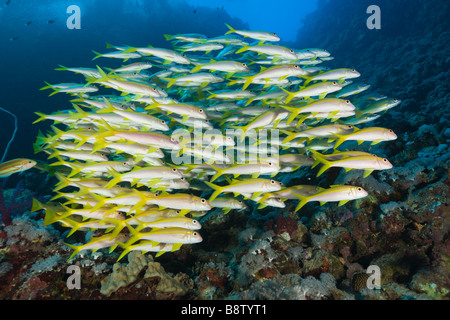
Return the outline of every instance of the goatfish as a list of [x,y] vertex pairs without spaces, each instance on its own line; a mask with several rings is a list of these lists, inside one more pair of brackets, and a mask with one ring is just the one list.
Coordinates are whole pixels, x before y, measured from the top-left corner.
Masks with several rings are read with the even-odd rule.
[[147,240],[143,240],[138,243],[134,245],[126,245],[120,241],[116,241],[117,244],[124,249],[118,258],[117,262],[121,260],[127,254],[132,251],[142,251],[143,253],[152,252],[156,252],[155,257],[159,257],[161,255],[166,252],[173,252],[179,250],[182,244],[170,243],[160,243],[156,244],[152,241]]
[[256,40],[265,41],[275,42],[280,41],[280,40],[279,36],[275,33],[263,31],[254,31],[240,30],[236,30],[229,25],[225,23],[225,24],[229,29],[230,30],[224,34],[226,35],[231,33],[235,33],[245,37],[251,38]]
[[5,178],[10,176],[15,173],[19,173],[28,170],[33,167],[37,164],[37,162],[33,160],[21,158],[17,158],[17,159],[10,160],[0,164],[0,178]]
[[111,240],[110,235],[106,234],[98,237],[92,237],[90,241],[83,245],[75,245],[66,243],[64,244],[74,250],[71,256],[66,260],[69,261],[83,250],[91,250],[94,252],[100,249],[105,248],[110,248],[110,253],[114,251],[117,246],[117,242],[125,241],[130,237],[127,235],[121,235],[116,238]]
[[134,59],[143,57],[140,54],[136,53],[122,51],[118,51],[106,53],[99,53],[95,51],[93,51],[95,55],[95,57],[91,60],[95,60],[99,58],[113,58],[122,59],[125,61],[127,61],[129,59]]
[[135,229],[129,225],[127,225],[128,229],[129,229],[132,236],[124,245],[125,248],[139,240],[147,240],[151,241],[155,245],[161,243],[165,243],[192,244],[202,242],[202,237],[197,231],[193,230],[175,227],[171,228],[165,228],[161,229],[155,228],[148,232],[139,232]]
[[276,198],[287,200],[287,199],[292,200],[297,200],[299,195],[306,196],[310,196],[316,194],[325,189],[320,187],[311,185],[294,185],[296,186],[282,188],[281,190],[269,193],[264,194],[257,202],[263,202],[269,199]]
[[175,51],[170,49],[160,48],[154,48],[150,46],[145,48],[135,48],[131,47],[123,51],[127,53],[137,52],[143,56],[149,56],[149,55],[157,57],[163,59],[165,64],[168,64],[172,62],[182,64],[186,64],[188,65],[192,63],[188,57],[184,54],[181,54]]
[[182,178],[182,174],[175,168],[167,167],[163,166],[145,167],[143,168],[136,166],[131,171],[127,172],[121,174],[114,170],[108,170],[109,174],[113,177],[104,187],[108,189],[111,188],[120,182],[126,181],[131,182],[132,186],[138,182],[142,179],[147,179],[154,180],[155,183],[161,180],[176,179]]
[[204,199],[190,194],[180,193],[170,194],[166,192],[162,192],[158,197],[147,198],[147,204],[151,204],[156,205],[163,209],[168,208],[181,210],[181,214],[185,214],[191,210],[200,211],[207,211],[211,210],[211,205]]
[[313,154],[314,158],[323,164],[323,165],[317,174],[317,178],[318,177],[327,170],[332,167],[342,167],[346,169],[346,172],[352,169],[360,169],[364,170],[364,178],[368,176],[375,170],[383,170],[390,169],[394,166],[385,158],[383,158],[373,155],[363,155],[349,156],[339,159],[331,161],[326,159],[326,156],[319,153],[313,150],[309,150]]
[[135,94],[141,96],[162,97],[166,97],[167,93],[147,83],[129,80],[124,79],[117,75],[107,74],[99,67],[97,67],[101,77],[97,78],[93,78],[87,77],[88,84],[93,83],[99,83],[104,86],[112,88],[122,92],[122,94]]
[[335,149],[340,146],[343,142],[353,140],[353,141],[357,140],[359,145],[365,141],[372,141],[372,145],[378,144],[383,141],[388,141],[397,139],[397,135],[393,131],[392,129],[388,129],[379,127],[370,127],[366,128],[360,129],[352,133],[347,134],[343,134],[333,133],[338,138],[334,146]]
[[[314,115],[325,112],[331,113],[331,118],[339,112],[351,111],[355,111],[355,106],[348,100],[339,99],[333,98],[327,98],[325,99],[317,100],[306,104],[295,107],[288,106],[284,105],[280,105],[280,107],[292,112],[288,118],[286,123],[289,125],[300,113],[310,113]],[[298,122],[303,122],[302,120]]]
[[[252,76],[244,77],[245,81],[244,86],[243,84],[242,90],[244,90],[253,82],[257,80],[263,80],[263,82],[269,79],[276,79],[283,80],[289,77],[293,77],[303,75],[307,73],[297,65],[284,65],[282,66],[275,66],[267,69],[262,66],[260,72]],[[232,81],[227,84],[229,87],[235,83]]]
[[110,235],[112,239],[116,237],[127,225],[138,225],[137,231],[147,228],[157,229],[172,228],[182,228],[192,230],[197,230],[201,229],[201,224],[197,220],[183,216],[177,216],[164,218],[164,217],[153,219],[150,221],[143,222],[141,219],[156,214],[144,215],[140,214],[139,217],[134,216],[127,219],[117,219],[106,217],[103,219],[116,225],[113,231]]
[[181,86],[199,86],[204,87],[212,83],[218,83],[224,81],[224,78],[209,73],[205,73],[197,73],[179,77],[175,78],[162,78],[168,82],[167,87],[168,89],[174,85]]
[[183,118],[183,120],[192,117],[192,118],[205,119],[207,118],[207,116],[203,109],[198,108],[191,104],[178,103],[170,104],[162,104],[155,101],[153,104],[149,105],[144,109],[151,110],[157,108],[164,111],[168,114],[175,113],[181,115]]
[[316,84],[310,85],[306,87],[301,87],[303,88],[296,92],[290,92],[283,88],[280,88],[288,95],[283,102],[288,103],[294,98],[303,98],[306,100],[313,96],[317,96],[321,99],[325,98],[327,94],[338,91],[342,89],[342,85],[341,85],[335,81],[331,82],[320,82]]
[[354,200],[366,197],[369,194],[363,188],[355,186],[343,185],[333,185],[331,187],[318,192],[316,194],[305,196],[297,193],[297,197],[300,201],[295,210],[295,212],[299,211],[306,203],[314,201],[319,201],[321,205],[322,205],[328,202],[339,202],[339,207],[351,200]]
[[349,96],[358,94],[370,88],[370,84],[362,83],[363,84],[356,83],[354,84],[352,84],[345,87],[339,92],[336,94],[336,98],[344,98]]
[[341,84],[344,80],[349,79],[360,77],[360,73],[354,69],[347,69],[344,68],[340,69],[336,69],[328,71],[323,72],[313,76],[306,76],[305,78],[307,79],[304,85],[307,85],[309,82],[321,80],[321,81],[328,80],[337,80]]
[[394,98],[395,99],[387,98],[385,99],[379,100],[372,103],[365,108],[363,109],[357,110],[355,114],[356,118],[359,118],[366,114],[371,115],[376,113],[385,112],[388,110],[397,106],[401,103],[401,100]]
[[232,198],[217,198],[212,201],[209,202],[212,207],[215,208],[222,208],[222,209],[225,214],[229,213],[232,209],[242,210],[247,208],[247,205],[242,201],[238,199]]
[[240,49],[236,51],[236,54],[246,51],[250,51],[269,56],[273,56],[275,61],[280,59],[293,60],[293,61],[298,60],[294,50],[282,46],[274,45],[267,45],[259,44],[254,46],[244,46]]
[[279,108],[280,109],[270,110],[257,117],[247,125],[241,127],[237,126],[231,126],[231,128],[241,130],[240,139],[241,143],[244,140],[249,130],[250,130],[266,126],[269,124],[274,124],[274,128],[276,128],[278,123],[289,115],[289,112],[283,109]]
[[271,192],[280,190],[282,187],[280,183],[274,180],[258,178],[242,180],[232,180],[230,184],[225,186],[219,186],[207,181],[204,182],[214,190],[215,190],[209,199],[209,201],[213,201],[219,194],[224,193],[228,193],[232,192],[236,195],[246,193],[252,193],[254,197],[258,196],[265,192]]
[[215,43],[202,43],[193,45],[189,44],[181,47],[176,48],[184,53],[187,52],[193,52],[204,51],[206,55],[207,54],[211,52],[211,51],[220,50],[224,48],[225,47],[221,44]]
[[48,86],[41,89],[42,90],[45,88],[50,88],[54,90],[49,96],[52,96],[58,93],[69,93],[75,95],[77,95],[85,93],[90,93],[97,92],[99,89],[93,85],[75,84],[68,86],[64,87],[60,87],[46,83],[47,85]]
[[70,167],[72,170],[68,176],[69,178],[79,173],[92,173],[90,174],[99,173],[106,173],[108,170],[113,169],[120,172],[132,170],[132,166],[126,162],[120,161],[114,161],[94,162],[78,163],[74,162],[59,161],[49,165],[54,166],[62,165]]
[[247,65],[247,64],[237,61],[218,61],[212,60],[208,63],[205,64],[193,63],[197,65],[189,72],[194,73],[202,70],[219,71],[228,73],[233,74],[238,72],[241,73],[246,73],[250,72],[250,70]]
[[280,130],[288,136],[284,139],[283,143],[286,143],[294,139],[302,137],[310,140],[314,138],[321,137],[333,137],[339,134],[349,134],[354,131],[354,127],[350,125],[332,124],[316,127],[309,127],[303,131],[297,132],[293,132],[285,130]]
[[257,178],[260,175],[273,174],[279,171],[279,167],[277,164],[272,162],[267,163],[249,164],[242,164],[234,165],[230,167],[222,169],[211,164],[211,166],[217,173],[209,180],[212,182],[224,174],[233,174],[235,179],[240,175],[252,175],[253,178]]

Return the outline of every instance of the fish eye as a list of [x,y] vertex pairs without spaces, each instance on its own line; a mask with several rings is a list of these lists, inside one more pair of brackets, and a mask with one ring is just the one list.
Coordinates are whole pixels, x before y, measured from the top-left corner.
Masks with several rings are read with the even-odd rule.
[[195,220],[192,221],[193,224],[197,224],[197,221]]
[[170,171],[175,172],[177,172],[177,170],[178,169],[174,168]]
[[202,198],[201,201],[201,203],[206,203],[206,200]]
[[181,211],[182,210],[177,210],[176,212],[178,215]]
[[183,181],[186,179],[183,177],[181,177],[180,180]]
[[272,34],[275,36],[277,36],[277,34],[275,33]]
[[199,109],[199,112],[202,113],[204,112],[203,109]]
[[298,69],[301,68],[297,65],[295,65],[294,68]]
[[337,82],[335,81],[332,82],[333,85],[337,85]]
[[352,129],[354,127],[351,125],[346,126],[350,129]]
[[161,120],[161,124],[165,124],[166,123],[165,120]]
[[271,166],[274,164],[272,162],[268,162],[268,165]]
[[393,133],[393,130],[391,129],[388,130],[390,131],[388,132]]
[[290,53],[294,53],[294,49],[293,51],[291,48]]
[[347,102],[345,103],[350,104],[350,101],[348,100],[345,101]]
[[385,158],[383,158],[383,162],[387,162],[387,159]]
[[192,234],[193,236],[197,236],[197,232],[193,232]]
[[273,180],[270,181],[271,184],[275,184],[275,181]]
[[356,72],[356,69],[352,69],[352,72]]
[[176,142],[176,141],[174,138],[170,138],[171,143],[172,142]]
[[242,66],[244,67],[248,66],[244,63],[242,63]]
[[362,190],[362,188],[360,186],[357,190],[361,192]]
[[184,54],[181,55],[184,57],[186,57],[186,55]]

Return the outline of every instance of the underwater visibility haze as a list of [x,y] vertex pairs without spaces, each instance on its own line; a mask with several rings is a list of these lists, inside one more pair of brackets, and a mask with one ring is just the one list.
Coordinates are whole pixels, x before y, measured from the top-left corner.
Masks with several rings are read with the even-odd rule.
[[448,300],[450,287],[449,191],[450,95],[450,30],[448,1],[400,0],[205,1],[201,0],[47,1],[5,0],[0,3],[0,46],[2,53],[0,167],[0,298],[4,300],[76,300],[80,299],[205,300]]

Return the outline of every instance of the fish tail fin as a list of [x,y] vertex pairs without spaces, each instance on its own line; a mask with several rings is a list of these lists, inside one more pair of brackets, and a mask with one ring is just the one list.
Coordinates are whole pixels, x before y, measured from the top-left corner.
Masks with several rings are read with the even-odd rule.
[[111,188],[121,181],[122,176],[120,173],[113,169],[111,169],[107,172],[114,178],[110,180],[105,186],[106,189],[110,189]]
[[245,44],[243,47],[235,52],[237,54],[241,53],[248,50],[249,46],[245,46]]
[[44,81],[44,83],[47,85],[39,89],[39,90],[43,91],[41,90],[46,90],[52,88],[53,88],[53,86],[47,82]]
[[236,79],[238,80],[233,80],[228,82],[227,85],[227,86],[231,86],[237,84],[238,83],[240,79]]
[[215,166],[212,164],[209,165],[216,171],[216,173],[210,180],[210,182],[212,182],[222,175],[223,175],[224,169],[220,169],[219,167]]
[[174,37],[171,35],[167,34],[163,34],[163,35],[167,41],[169,41],[173,39]]
[[312,80],[314,78],[306,75],[302,75],[299,77],[303,77],[301,78],[305,79],[305,82],[301,85],[304,87],[306,87]]
[[101,197],[101,196],[94,193],[91,194],[91,195],[97,202],[94,206],[90,208],[91,212],[93,212],[99,209],[104,206],[105,202],[105,198]]
[[44,114],[39,112],[36,112],[34,113],[40,117],[31,124],[33,124],[43,121],[47,119],[47,115]]
[[298,197],[300,201],[297,206],[294,212],[296,213],[297,212],[309,201],[310,197],[301,195],[300,194],[296,194],[297,198]]
[[71,260],[74,257],[81,251],[83,250],[84,246],[85,245],[82,245],[78,246],[66,243],[63,243],[67,246],[73,250],[72,254],[66,261],[66,262]]
[[120,247],[124,249],[120,255],[119,256],[117,260],[117,262],[119,261],[130,252],[133,248],[133,246],[129,245],[127,245],[124,243],[117,241],[116,242]]
[[33,198],[32,203],[32,207],[30,212],[35,212],[39,210],[45,209],[44,204],[43,204],[38,200],[35,198]]
[[245,106],[247,106],[252,103],[255,99],[255,97],[250,97],[252,98],[249,98],[245,104]]
[[45,215],[43,225],[46,226],[54,223],[61,220],[61,216],[57,214],[58,213],[54,210],[48,207],[45,207],[42,203],[40,204],[35,204],[38,206],[42,206],[42,210],[43,208],[45,211]]
[[[111,79],[110,75],[109,77],[98,65],[96,67],[99,72],[101,76],[100,78],[96,79],[95,78],[95,82],[101,82],[106,81]],[[90,80],[87,84],[87,85],[90,84],[91,81]]]
[[286,122],[287,126],[288,125],[293,121],[294,121],[298,114],[297,109],[297,108],[292,107],[285,105],[280,105],[280,107],[290,112],[290,114]]
[[339,147],[340,145],[346,141],[346,136],[341,135],[337,134],[333,134],[338,138],[336,142],[333,147],[335,149]]
[[236,32],[237,31],[228,24],[226,23],[224,24],[228,27],[229,31],[226,32],[225,35]]
[[286,105],[288,103],[294,98],[295,94],[295,93],[289,91],[281,87],[280,88],[281,90],[285,92],[288,96],[286,97],[285,101]]
[[244,78],[246,79],[246,80],[243,86],[242,90],[245,90],[253,81],[255,77],[256,76],[252,76]]
[[167,86],[167,88],[169,88],[174,85],[177,79],[178,78],[165,78],[163,79],[168,81]]
[[364,114],[364,112],[360,110],[355,110],[355,118],[357,119],[361,118]]
[[76,111],[77,112],[73,112],[69,119],[74,120],[80,119],[82,118],[86,118],[88,117],[88,113],[86,112],[81,108],[77,105],[76,104],[72,104],[72,105]]
[[59,182],[57,184],[55,189],[52,190],[55,191],[55,192],[68,186],[69,184],[69,179],[68,179],[63,175],[58,172],[55,172],[55,175]]
[[113,231],[112,231],[110,239],[112,239],[116,238],[121,231],[126,227],[125,222],[125,220],[123,220],[112,218],[105,217],[104,220],[111,223],[116,225],[116,227],[114,227]]
[[240,142],[243,142],[247,134],[248,128],[248,126],[230,126],[230,128],[238,130],[241,130],[241,133],[239,139]]
[[296,137],[297,139],[297,134],[299,133],[295,132],[291,132],[286,130],[282,130],[280,131],[288,136],[284,139],[282,143],[287,143],[295,139]]
[[55,68],[55,71],[66,71],[69,69],[67,67],[60,65],[59,64],[59,68]]
[[204,65],[197,64],[199,65],[197,65],[192,69],[191,69],[190,73],[194,73],[200,71],[203,66]]
[[95,57],[91,60],[95,60],[103,56],[104,55],[93,50],[93,52],[95,55]]
[[314,164],[313,163],[314,168],[318,163],[322,163],[323,164],[320,170],[318,171],[317,176],[318,178],[324,172],[328,169],[330,168],[330,162],[326,160],[324,156],[318,152],[312,149],[309,149],[309,150],[313,155],[314,159],[316,160]]
[[47,139],[39,129],[38,134],[36,140],[36,141],[33,145],[33,149],[34,153],[37,153],[41,151],[46,143],[47,143],[46,141]]
[[206,184],[214,190],[215,190],[211,196],[208,201],[209,202],[213,201],[222,191],[223,187],[218,186],[209,182],[205,181]]

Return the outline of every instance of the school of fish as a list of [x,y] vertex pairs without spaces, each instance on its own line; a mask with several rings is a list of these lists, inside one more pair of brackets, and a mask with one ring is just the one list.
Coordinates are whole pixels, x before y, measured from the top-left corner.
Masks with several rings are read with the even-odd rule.
[[320,64],[333,59],[326,50],[315,48],[296,50],[277,44],[281,39],[274,33],[262,31],[236,30],[229,25],[227,34],[212,38],[199,34],[164,35],[173,48],[140,47],[107,45],[109,53],[95,53],[96,68],[70,67],[61,66],[57,70],[75,73],[83,83],[48,84],[42,90],[53,90],[50,95],[65,93],[70,95],[73,108],[49,114],[36,113],[39,117],[35,122],[50,120],[54,123],[46,134],[39,132],[34,152],[46,152],[59,181],[54,190],[56,195],[47,204],[34,200],[32,211],[45,210],[45,226],[57,222],[70,229],[67,236],[81,230],[95,230],[87,244],[66,244],[74,250],[71,259],[82,250],[115,249],[122,248],[119,260],[132,250],[160,254],[178,250],[182,245],[202,242],[198,218],[215,208],[221,208],[226,214],[231,210],[244,210],[249,206],[285,208],[290,201],[297,205],[295,213],[309,202],[336,202],[340,205],[369,195],[362,187],[347,185],[334,185],[325,188],[309,184],[285,186],[276,177],[308,166],[320,176],[331,167],[362,171],[365,178],[373,171],[391,169],[392,165],[387,159],[366,152],[342,149],[344,142],[351,141],[377,143],[397,139],[395,133],[389,128],[371,127],[369,123],[388,110],[398,105],[401,101],[375,93],[366,93],[370,85],[356,80],[361,75],[352,68],[330,69]]

